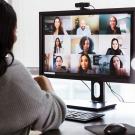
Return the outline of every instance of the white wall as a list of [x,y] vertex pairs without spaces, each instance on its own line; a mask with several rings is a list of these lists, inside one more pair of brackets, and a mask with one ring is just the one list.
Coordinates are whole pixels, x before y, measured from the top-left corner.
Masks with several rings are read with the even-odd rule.
[[[39,20],[39,11],[49,11],[68,10],[74,10],[76,9],[74,5],[78,2],[82,2],[79,0],[34,0],[10,0],[10,4],[11,2],[13,6],[17,13],[18,21],[18,29],[17,36],[18,34],[18,39],[14,48],[15,57],[21,61],[26,66],[31,67],[35,66],[38,67],[39,65]],[[130,7],[135,6],[135,0],[91,0],[90,3],[92,5],[96,8],[105,8],[124,7]],[[88,2],[90,1],[83,0],[83,2]]]

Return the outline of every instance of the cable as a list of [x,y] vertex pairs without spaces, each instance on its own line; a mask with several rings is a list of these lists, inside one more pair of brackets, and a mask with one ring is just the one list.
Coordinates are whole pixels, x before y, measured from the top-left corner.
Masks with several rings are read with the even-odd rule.
[[92,7],[94,9],[96,8],[92,5],[89,6]]
[[112,89],[110,84],[106,82],[107,86],[109,87],[111,91],[117,98],[121,103],[121,99],[122,101],[123,102],[124,102],[123,98],[117,93]]
[[82,80],[81,80],[83,84],[84,82],[84,84],[90,91],[91,93],[91,90],[89,86]]
[[123,98],[121,97],[123,96],[121,96],[113,90],[110,84],[111,83],[106,82],[107,85],[111,91],[117,98],[120,102],[125,102]]
[[[114,96],[121,102],[125,102],[123,98],[121,97],[123,96],[121,96],[113,90],[110,84],[111,83],[106,82],[107,85],[111,91]],[[84,85],[91,91],[90,87],[82,80],[81,80]]]
[[109,84],[106,83],[109,88],[114,96],[121,102],[121,100],[119,96],[118,97],[117,93],[112,90]]

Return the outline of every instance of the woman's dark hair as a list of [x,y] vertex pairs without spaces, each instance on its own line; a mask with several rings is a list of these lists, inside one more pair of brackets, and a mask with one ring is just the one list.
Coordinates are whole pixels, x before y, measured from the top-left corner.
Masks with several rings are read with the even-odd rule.
[[[12,52],[11,53],[15,39],[14,31],[16,27],[17,21],[17,19],[16,14],[14,10],[8,3],[3,0],[1,0],[0,3],[0,76],[2,76],[6,71],[8,67],[9,66],[13,63],[14,59],[14,56]],[[10,64],[7,62],[6,57],[9,53],[10,54],[12,58],[12,60]]]
[[86,40],[89,40],[89,47],[88,54],[89,54],[93,53],[94,45],[94,44],[91,38],[86,36],[83,36],[80,41],[80,47],[83,51],[83,45],[84,45]]
[[91,70],[92,68],[91,64],[91,60],[89,56],[90,55],[85,54],[81,54],[80,59],[80,65],[78,71],[78,73],[84,73],[86,72],[82,69],[81,64],[81,60],[83,56],[86,56],[88,60],[88,69]]
[[110,61],[110,71],[111,75],[116,75],[116,70],[114,66],[113,61],[114,57],[115,57],[119,58],[120,62],[120,68],[123,68],[123,64],[119,57],[116,55],[112,56],[112,57]]
[[114,51],[112,44],[113,46],[113,41],[117,41],[118,45],[117,51],[118,49],[119,51],[119,42],[117,38],[113,38],[111,41],[111,47]]
[[62,22],[60,18],[59,17],[55,17],[53,25],[53,32],[57,31],[56,30],[55,24],[55,20],[58,19],[60,23],[60,26],[58,31],[58,35],[63,35],[64,33],[62,25]]
[[56,42],[58,39],[59,43],[59,48],[62,48],[62,46],[59,38],[58,37],[55,39],[54,52],[55,54],[56,52],[56,47],[57,49]]

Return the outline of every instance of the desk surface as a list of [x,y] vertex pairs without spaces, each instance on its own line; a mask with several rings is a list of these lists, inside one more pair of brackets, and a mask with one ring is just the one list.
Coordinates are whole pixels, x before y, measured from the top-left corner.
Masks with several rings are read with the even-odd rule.
[[117,123],[126,123],[130,125],[135,126],[135,103],[121,103],[120,105],[120,103],[116,105],[115,109],[110,110],[102,112],[103,113],[106,115],[102,117],[102,119],[94,121],[84,124],[77,122],[64,121],[64,123],[60,126],[59,130],[50,131],[43,134],[46,135],[93,135],[95,134],[91,133],[83,128],[85,127],[83,126],[104,124]]

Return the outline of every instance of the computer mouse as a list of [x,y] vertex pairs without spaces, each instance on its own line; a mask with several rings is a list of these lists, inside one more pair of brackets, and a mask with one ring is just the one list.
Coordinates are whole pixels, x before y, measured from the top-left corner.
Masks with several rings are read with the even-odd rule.
[[126,135],[127,129],[123,124],[118,124],[112,123],[114,124],[109,124],[105,126],[104,130],[104,134],[107,135]]

